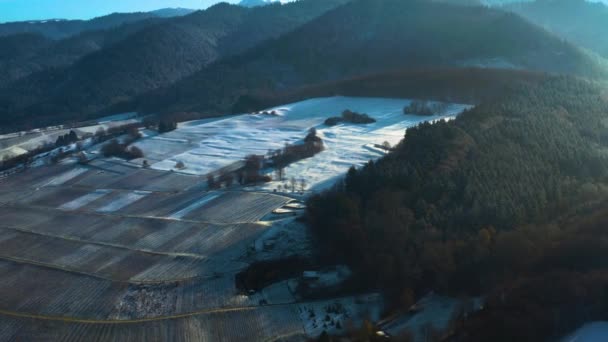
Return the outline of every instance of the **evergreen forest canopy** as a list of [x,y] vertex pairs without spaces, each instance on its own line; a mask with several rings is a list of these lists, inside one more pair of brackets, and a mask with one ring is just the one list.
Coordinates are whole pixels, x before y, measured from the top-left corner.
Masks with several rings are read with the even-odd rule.
[[[538,85],[522,86],[505,95],[502,100],[482,103],[458,117],[455,121],[421,125],[408,130],[403,141],[387,157],[358,169],[352,168],[343,182],[334,189],[309,200],[308,220],[328,260],[348,263],[358,271],[360,283],[367,288],[383,289],[394,309],[403,309],[412,304],[409,292],[421,296],[431,290],[452,294],[476,296],[490,294],[487,308],[455,330],[468,337],[464,340],[485,341],[542,340],[563,335],[589,319],[607,317],[608,304],[593,296],[605,289],[608,266],[606,262],[602,226],[606,219],[605,202],[608,191],[607,127],[608,101],[604,88],[585,80],[559,76],[550,78]],[[563,292],[551,297],[526,298],[528,291],[541,291],[552,286],[559,286]],[[564,324],[559,329],[547,328],[553,324],[549,312],[562,314]],[[586,317],[576,317],[573,305],[585,306],[590,311]],[[580,278],[605,279],[597,283],[590,281],[576,284],[569,281]],[[494,296],[503,296],[506,287],[513,301],[498,301]],[[537,326],[526,326],[530,320],[542,322]]]

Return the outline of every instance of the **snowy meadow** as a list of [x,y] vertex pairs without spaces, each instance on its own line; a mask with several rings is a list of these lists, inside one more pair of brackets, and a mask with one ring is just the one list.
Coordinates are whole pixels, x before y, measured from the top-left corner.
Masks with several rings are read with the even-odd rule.
[[[463,104],[448,104],[442,112],[432,116],[406,115],[402,110],[412,101],[405,99],[337,97],[311,99],[268,109],[257,114],[248,114],[182,123],[175,131],[142,139],[135,144],[143,150],[155,170],[173,170],[179,161],[186,166],[178,172],[196,175],[204,175],[230,165],[251,154],[264,155],[273,150],[302,141],[309,129],[316,128],[325,145],[325,150],[313,157],[289,165],[285,171],[285,179],[297,178],[298,182],[304,180],[308,190],[318,191],[330,186],[353,165],[358,166],[382,156],[386,152],[377,146],[387,142],[393,146],[403,139],[406,129],[425,121],[449,120],[471,106]],[[327,118],[339,115],[346,109],[367,114],[375,119],[375,123],[362,125],[343,123],[330,127],[323,124]],[[282,182],[273,181],[261,187],[265,190],[275,190]]]

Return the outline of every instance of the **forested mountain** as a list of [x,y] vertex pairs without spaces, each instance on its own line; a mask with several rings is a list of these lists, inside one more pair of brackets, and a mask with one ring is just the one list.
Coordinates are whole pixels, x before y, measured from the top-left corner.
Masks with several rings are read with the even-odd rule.
[[[222,4],[185,16],[147,27],[97,52],[89,54],[69,67],[43,71],[9,84],[0,90],[0,115],[5,122],[19,123],[13,119],[20,116],[25,120],[33,114],[47,124],[67,118],[81,119],[102,112],[137,110],[148,112],[195,111],[204,114],[221,114],[229,111],[240,96],[252,91],[259,92],[291,89],[303,85],[405,67],[413,68],[429,66],[472,66],[517,68],[582,75],[592,77],[603,77],[607,74],[603,61],[527,22],[516,15],[489,8],[461,6],[422,0],[400,1],[356,0],[324,13],[346,1],[342,0],[327,1],[307,0],[282,5],[276,4],[253,8]],[[133,102],[133,98],[148,92]]]
[[477,68],[424,68],[415,69],[392,70],[385,72],[307,86],[286,92],[270,93],[256,93],[241,97],[234,108],[236,112],[253,112],[287,103],[291,103],[317,97],[329,97],[338,94],[342,96],[365,97],[413,98],[425,100],[459,103],[477,104],[502,99],[505,94],[524,86],[536,86],[545,81],[548,77],[546,73],[521,70]]
[[[220,114],[230,111],[242,94],[283,91],[305,85],[394,69],[445,66],[470,66],[514,68],[572,74],[596,78],[606,77],[605,61],[584,51],[511,13],[485,7],[453,5],[434,1],[356,0],[342,5],[346,0],[323,1],[307,0],[283,5],[277,4],[253,8],[222,4],[183,17],[171,19],[158,23],[143,21],[108,31],[90,32],[53,44],[38,36],[24,52],[28,57],[19,56],[1,66],[9,77],[23,77],[0,88],[0,116],[4,123],[19,124],[18,117],[26,122],[34,114],[43,123],[59,122],[64,119],[80,119],[104,112],[135,110],[150,112],[194,111],[205,114]],[[48,66],[61,66],[53,70]]]
[[484,2],[481,0],[431,0],[437,2],[438,2],[455,5],[470,6],[483,6]]
[[[423,295],[431,289],[443,293],[477,295],[491,293],[487,307],[470,322],[464,321],[459,341],[539,341],[555,339],[586,320],[606,316],[608,305],[596,295],[604,290],[608,274],[602,228],[606,221],[605,206],[608,195],[608,170],[606,122],[608,115],[608,101],[601,86],[575,78],[558,76],[536,83],[526,82],[505,93],[501,100],[483,101],[451,122],[424,124],[408,130],[403,141],[387,157],[358,169],[351,169],[343,183],[330,192],[313,198],[309,203],[308,220],[329,260],[350,263],[361,276],[357,283],[385,291],[391,297],[390,303],[400,309],[408,308],[407,294]],[[587,310],[585,316],[576,313],[581,306]],[[561,324],[554,325],[557,316]]]
[[48,46],[53,42],[49,39],[39,34],[24,33],[4,37],[0,37],[0,61],[20,58],[22,56],[26,56],[34,54]]
[[279,0],[243,0],[239,2],[240,7],[241,6],[247,7],[251,7],[264,6],[275,2],[279,2]]
[[165,8],[161,9],[150,12],[151,13],[159,17],[167,18],[174,17],[182,16],[190,14],[196,11],[196,10],[185,8]]
[[125,101],[136,95],[171,83],[199,70],[216,59],[243,51],[267,39],[274,38],[293,29],[345,1],[343,0],[306,0],[283,5],[277,4],[249,9],[237,5],[219,4],[209,9],[147,27],[101,50],[87,55],[69,67],[43,71],[7,85],[0,92],[0,119],[2,124],[15,123],[14,119],[18,117],[31,122],[31,115],[35,114],[43,122],[57,122],[64,119],[81,119],[88,114],[92,114],[109,105]]
[[52,39],[62,39],[70,37],[86,31],[107,29],[119,26],[127,23],[139,21],[145,19],[160,17],[152,12],[148,13],[141,12],[139,13],[116,13],[88,20],[69,20],[53,19],[38,21],[34,21],[12,22],[0,24],[0,36],[4,36],[22,33],[37,33]]
[[532,2],[515,3],[504,7],[506,9],[514,12],[570,41],[571,42],[593,51],[605,57],[608,57],[608,6],[601,2],[592,2],[584,0],[539,0]]
[[215,64],[169,88],[153,93],[141,99],[139,109],[150,112],[162,109],[169,111],[198,111],[218,114],[227,111],[241,94],[254,90],[258,92],[292,88],[296,86],[404,67],[413,68],[429,66],[496,66],[575,74],[593,77],[606,77],[604,61],[592,58],[578,48],[555,37],[514,14],[488,8],[451,5],[429,1],[369,0],[357,0],[340,7],[290,33],[244,54]]
[[142,20],[105,30],[87,31],[62,40],[53,40],[36,33],[25,33],[8,36],[0,37],[0,87],[11,82],[29,75],[33,73],[51,68],[68,66],[82,57],[111,45],[146,27],[161,22],[161,17]]

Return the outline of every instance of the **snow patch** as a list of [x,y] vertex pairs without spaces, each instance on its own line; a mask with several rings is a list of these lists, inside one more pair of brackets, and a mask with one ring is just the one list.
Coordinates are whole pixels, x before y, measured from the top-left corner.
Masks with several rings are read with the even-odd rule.
[[112,191],[100,189],[93,192],[80,197],[76,199],[66,203],[59,207],[59,209],[66,210],[76,210],[87,205],[96,200],[106,195]]
[[[462,104],[448,104],[445,112],[429,117],[403,114],[403,108],[412,101],[404,99],[337,97],[312,99],[268,109],[262,112],[276,111],[277,115],[249,114],[195,121],[180,124],[177,130],[151,138],[143,138],[135,144],[146,153],[146,158],[152,162],[152,169],[171,171],[178,161],[184,162],[186,168],[178,172],[196,175],[207,175],[241,160],[249,154],[265,155],[270,150],[282,149],[286,144],[300,143],[311,127],[316,128],[327,149],[315,156],[292,164],[285,170],[286,180],[294,177],[299,181],[304,178],[308,190],[319,191],[331,186],[353,165],[360,166],[372,159],[381,158],[386,152],[373,146],[389,142],[392,146],[402,140],[406,129],[425,121],[449,120],[471,106]],[[376,123],[366,125],[344,124],[328,127],[323,124],[327,118],[338,115],[346,109],[368,114],[376,119]],[[274,181],[254,190],[273,191],[284,184]]]
[[106,205],[101,208],[97,209],[97,212],[106,213],[114,212],[119,210],[125,207],[138,201],[147,196],[151,192],[141,191],[128,192],[130,193],[123,194],[117,199]]
[[561,342],[601,342],[608,341],[608,322],[604,321],[598,321],[586,324],[577,330],[572,334],[562,339]]
[[203,197],[197,201],[186,207],[174,213],[169,216],[170,219],[181,219],[193,211],[198,209],[202,207],[206,204],[220,196],[221,195],[216,193],[212,193]]
[[40,187],[53,186],[58,186],[63,184],[67,182],[88,171],[88,169],[84,168],[74,168],[54,178],[50,181]]

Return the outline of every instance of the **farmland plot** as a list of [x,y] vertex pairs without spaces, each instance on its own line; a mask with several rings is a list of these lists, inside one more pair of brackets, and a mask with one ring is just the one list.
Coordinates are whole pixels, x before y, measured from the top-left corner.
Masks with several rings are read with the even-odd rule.
[[[144,150],[157,150],[163,152],[154,154],[152,168],[160,170],[172,170],[178,161],[184,163],[185,167],[180,173],[199,175],[206,175],[240,160],[251,154],[264,155],[269,151],[283,148],[285,144],[292,144],[301,141],[309,129],[315,127],[325,143],[326,150],[311,158],[292,164],[285,170],[287,179],[294,177],[305,180],[308,189],[321,190],[333,184],[338,176],[343,175],[351,165],[360,165],[372,159],[377,159],[386,153],[375,145],[381,145],[386,141],[393,145],[402,140],[406,129],[425,121],[450,119],[471,106],[462,104],[447,104],[446,109],[436,115],[429,117],[413,115],[404,115],[403,109],[412,102],[407,99],[338,97],[317,98],[268,109],[273,115],[258,114],[240,115],[227,118],[204,120],[182,124],[175,131],[137,142],[138,146]],[[378,121],[367,125],[341,124],[331,127],[324,125],[324,121],[329,117],[339,115],[346,109],[368,114]],[[262,188],[268,190],[276,190],[281,182],[274,182]]]
[[[211,277],[176,283],[148,284],[124,284],[67,272],[29,265],[19,265],[8,262],[0,261],[0,274],[5,279],[0,286],[0,293],[4,298],[0,309],[28,314],[40,314],[54,316],[71,316],[84,319],[99,319],[122,320],[161,317],[220,308],[254,307],[258,302],[238,293],[231,275]],[[44,283],[40,284],[40,279],[45,279]]]
[[161,282],[200,276],[204,269],[202,265],[205,261],[199,258],[145,253],[125,248],[120,248],[59,238],[55,238],[5,229],[0,229],[0,235],[8,233],[13,237],[0,241],[0,259],[17,260],[21,262],[44,266],[50,268],[74,272],[117,281],[130,282]]
[[[372,145],[400,141],[406,128],[428,118],[402,115],[402,107],[410,101],[391,99],[361,99],[336,97],[306,101],[274,109],[278,115],[248,115],[183,123],[175,131],[160,135],[147,135],[137,143],[144,151],[153,168],[142,168],[139,161],[131,163],[113,158],[97,158],[86,165],[68,164],[37,168],[0,180],[0,266],[0,340],[79,340],[154,341],[173,340],[196,341],[253,341],[318,335],[323,330],[341,333],[339,324],[358,323],[367,318],[375,318],[382,306],[378,297],[353,297],[309,303],[297,303],[290,280],[272,284],[252,295],[242,293],[235,287],[235,275],[254,261],[275,259],[287,255],[313,253],[306,230],[298,223],[271,213],[291,201],[290,197],[270,193],[279,182],[247,187],[242,191],[207,191],[205,175],[241,160],[246,154],[261,154],[301,140],[309,128],[316,127],[327,149],[314,157],[289,165],[287,176],[306,177],[307,186],[318,189],[331,182],[351,165],[381,156],[384,152]],[[347,108],[369,114],[379,121],[375,124],[362,126],[346,124],[325,128],[323,121]],[[431,119],[444,119],[456,114],[467,106],[451,105],[447,112]],[[177,161],[185,162],[185,170],[173,170]]]
[[126,208],[124,212],[133,215],[147,217],[169,218],[174,213],[181,210],[204,197],[206,193],[202,191],[185,191],[177,193],[154,193]]
[[60,206],[66,203],[88,194],[90,190],[82,188],[62,187],[49,187],[45,188],[40,188],[33,191],[27,196],[20,198],[16,198],[11,202],[25,205],[29,204],[31,205],[48,207],[53,208]]
[[0,178],[0,187],[7,189],[20,189],[27,187],[35,188],[35,185],[40,184],[46,184],[62,174],[71,170],[75,165],[61,164],[39,168],[30,169],[25,172],[20,173],[4,178]]
[[220,197],[212,201],[205,204],[202,208],[194,210],[185,216],[186,219],[199,220],[207,222],[229,223],[250,222],[254,222],[259,220],[273,210],[282,206],[292,199],[285,197],[271,194],[242,192],[226,193]]
[[[29,320],[0,314],[0,328],[14,335],[8,336],[13,339],[31,338],[39,339],[42,335],[54,340],[77,340],[96,341],[101,340],[124,341],[161,341],[168,340],[191,341],[262,341],[294,338],[299,340],[320,335],[323,330],[342,333],[350,323],[368,318],[367,312],[369,301],[379,309],[381,306],[376,297],[343,298],[331,301],[319,302],[226,309],[222,308],[205,310],[185,316],[166,319],[162,318],[142,321],[108,322],[76,321],[74,322]],[[377,315],[374,311],[370,316]]]
[[64,204],[60,206],[59,205],[59,209],[66,210],[76,210],[89,204],[94,201],[95,201],[108,194],[111,190],[99,189],[81,196]]
[[39,314],[54,317],[74,317],[80,319],[109,320],[121,320],[164,317],[220,308],[249,307],[258,303],[249,302],[248,297],[238,294],[231,276],[216,277],[177,283],[147,284],[132,284],[118,283],[96,278],[30,265],[20,265],[8,262],[0,261],[0,273],[3,277],[3,281],[0,285],[0,293],[3,299],[0,305],[0,310],[34,315]]
[[107,186],[113,189],[144,190],[153,191],[180,191],[189,188],[198,183],[204,182],[204,179],[194,176],[181,174],[170,172],[147,169],[141,169],[119,179],[115,182]]
[[[182,239],[180,243],[171,248],[177,251],[188,251],[192,253],[207,255],[211,255],[223,252],[237,253],[242,254],[248,246],[252,245],[255,240],[268,228],[264,225],[251,223],[247,224],[215,225],[209,225],[202,229],[196,229],[192,231],[193,234],[187,239]],[[171,246],[167,243],[167,247]]]
[[8,261],[0,260],[0,276],[2,280],[0,284],[0,306],[1,310],[15,311],[20,313],[83,317],[95,319],[103,319],[112,313],[113,303],[128,289],[126,284],[113,283],[107,280],[75,274],[59,270]]
[[87,165],[89,172],[85,173],[82,177],[77,178],[74,182],[67,182],[66,185],[73,185],[91,188],[111,188],[109,185],[116,182],[120,178],[131,175],[139,170],[139,168],[121,162],[108,159],[95,159]]
[[[13,228],[26,232],[90,242],[99,243],[138,250],[162,253],[178,253],[208,256],[236,247],[235,252],[240,253],[269,227],[253,223],[243,224],[216,225],[148,218],[140,218],[132,217],[126,218],[98,215],[79,212],[66,212],[41,208],[9,207],[0,207],[0,227]],[[87,226],[83,226],[82,222],[87,222]]]
[[0,204],[5,203],[17,202],[28,197],[36,190],[28,187],[24,187],[17,189],[5,188],[1,182],[0,185]]
[[238,293],[234,283],[234,278],[230,275],[219,275],[217,276],[171,284],[132,284],[115,305],[111,319],[125,320],[146,317],[159,317],[170,316],[175,314],[195,312],[220,308],[226,308],[249,307],[258,305],[257,301],[251,301],[249,297]]
[[221,195],[217,193],[210,193],[191,204],[170,215],[169,218],[174,219],[180,219],[184,217],[194,211],[200,208],[206,204],[212,201]]
[[10,340],[38,340],[43,339],[65,341],[188,341],[196,342],[235,341],[255,341],[270,340],[305,335],[297,313],[291,305],[280,307],[266,307],[232,310],[219,310],[173,319],[157,320],[119,324],[107,324],[80,322],[39,321],[0,315],[0,330],[11,331],[13,335],[5,335]]
[[98,212],[105,213],[115,212],[121,210],[121,209],[130,205],[140,200],[149,194],[149,192],[143,191],[133,191],[135,192],[130,192],[122,194],[117,198],[113,201],[97,209]]
[[37,187],[58,186],[63,184],[83,174],[89,170],[83,167],[75,167],[55,177],[48,181],[44,181],[38,184]]
[[0,303],[0,310],[34,315],[39,314],[54,317],[73,317],[81,319],[110,320],[123,320],[149,318],[160,318],[222,308],[252,307],[258,305],[258,301],[239,293],[234,284],[233,275],[222,275],[179,282],[151,284],[135,284],[119,283],[88,276],[26,264],[22,265],[0,260],[0,273],[3,277],[3,281],[0,285],[0,294],[4,300]]
[[[85,174],[79,179],[71,185],[89,188],[90,189],[94,189],[103,188],[110,189],[110,185],[116,182],[120,177],[124,177],[125,173],[109,171],[107,170],[92,168],[89,172]],[[135,170],[128,170],[127,174],[131,174]]]
[[54,215],[47,209],[42,208],[30,209],[32,208],[13,206],[6,205],[4,206],[0,206],[0,221],[4,225],[10,227],[25,228],[48,222]]
[[146,153],[146,159],[152,162],[158,162],[176,154],[179,154],[185,151],[196,147],[202,136],[195,134],[185,134],[174,132],[167,133],[138,141],[135,145],[141,149]]

